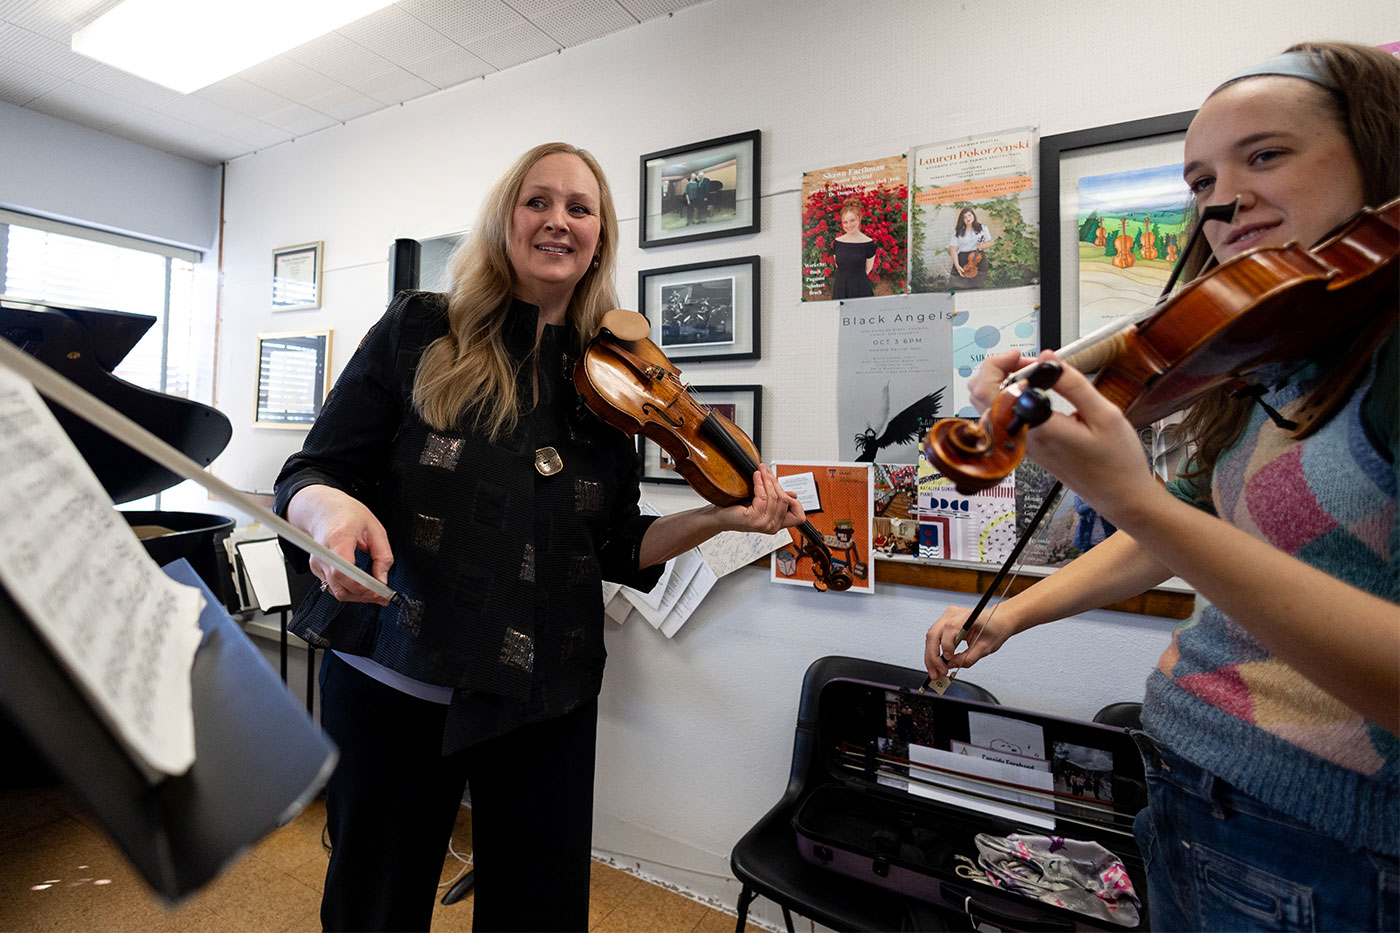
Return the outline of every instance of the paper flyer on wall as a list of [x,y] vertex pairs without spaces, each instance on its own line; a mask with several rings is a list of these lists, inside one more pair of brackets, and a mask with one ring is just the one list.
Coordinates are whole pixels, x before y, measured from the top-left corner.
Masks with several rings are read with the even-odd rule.
[[919,561],[918,529],[918,464],[885,464],[877,462],[874,466],[873,530],[872,551],[877,560]]
[[978,417],[971,402],[967,385],[975,370],[988,355],[1015,350],[1028,357],[1035,357],[1041,349],[1040,333],[1039,286],[983,291],[960,291],[953,298],[954,311],[951,329],[951,351],[953,374],[950,399],[945,401],[944,411],[960,417]]
[[996,563],[1004,561],[1014,547],[1017,537],[1015,476],[1014,472],[995,487],[972,495],[960,494],[948,479],[940,475],[921,452],[919,466],[919,556],[924,559],[938,559]]
[[1039,282],[1039,204],[1033,169],[1037,134],[1032,126],[994,133],[960,138],[917,147],[910,154],[912,176],[910,226],[910,290],[917,292],[1019,287]]
[[804,172],[802,182],[802,301],[850,300],[906,292],[907,246],[907,156],[899,155]]
[[[874,592],[874,578],[869,569],[872,541],[873,467],[869,464],[822,462],[791,463],[775,462],[772,467],[781,485],[798,496],[810,523],[821,536],[830,552],[833,567],[845,570],[852,577],[852,586],[847,592],[869,594]],[[791,545],[773,553],[769,579],[782,584],[812,586],[816,579],[812,557]]]
[[190,667],[202,636],[197,622],[205,601],[197,589],[175,583],[151,559],[57,421],[26,380],[0,366],[0,487],[0,580],[97,711],[152,779],[155,771],[178,776],[188,770],[195,756]]
[[947,294],[895,295],[858,302],[841,302],[838,314],[838,427],[841,461],[916,464],[920,438],[934,418],[951,414],[953,297]]

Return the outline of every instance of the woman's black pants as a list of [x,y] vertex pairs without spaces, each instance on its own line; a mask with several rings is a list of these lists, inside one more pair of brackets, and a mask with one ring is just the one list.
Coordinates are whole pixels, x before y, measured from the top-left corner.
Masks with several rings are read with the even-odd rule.
[[466,784],[470,786],[472,802],[472,848],[475,872],[473,927],[478,931],[580,931],[587,930],[597,706],[596,699],[558,718],[520,728],[445,757],[440,752],[448,706],[417,699],[374,680],[327,651],[321,672],[323,726],[339,748],[340,760],[327,786],[326,810],[332,850],[320,913],[325,930],[428,930],[447,846]]

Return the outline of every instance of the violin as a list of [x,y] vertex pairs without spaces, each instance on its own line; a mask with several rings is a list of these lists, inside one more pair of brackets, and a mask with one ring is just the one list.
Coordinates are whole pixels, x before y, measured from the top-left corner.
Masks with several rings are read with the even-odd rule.
[[[651,324],[638,312],[616,309],[605,314],[602,327],[585,349],[574,370],[574,384],[588,408],[629,437],[641,433],[655,442],[671,457],[677,470],[703,498],[723,508],[748,501],[753,497],[752,476],[759,469],[760,455],[752,440],[730,420],[705,406],[679,377],[679,371],[649,338]],[[816,589],[848,590],[853,582],[848,572],[834,565],[826,540],[808,520],[791,530],[803,538],[794,544],[813,561]]]
[[979,273],[978,265],[984,257],[984,253],[979,250],[974,250],[970,255],[962,273],[964,278],[975,278]]
[[[1208,391],[1231,383],[1269,363],[1310,356],[1330,341],[1387,326],[1394,317],[1397,299],[1397,257],[1400,253],[1400,198],[1378,208],[1365,208],[1308,250],[1295,243],[1253,249],[1222,263],[1139,314],[1121,319],[1060,349],[1061,360],[1086,373],[1098,371],[1093,384],[1139,428],[1183,408]],[[964,495],[993,487],[1011,472],[1024,455],[1026,429],[1044,422],[1052,412],[1044,394],[1061,372],[1057,363],[1037,363],[1007,377],[997,397],[979,420],[943,419],[934,424],[923,444],[928,458]]]

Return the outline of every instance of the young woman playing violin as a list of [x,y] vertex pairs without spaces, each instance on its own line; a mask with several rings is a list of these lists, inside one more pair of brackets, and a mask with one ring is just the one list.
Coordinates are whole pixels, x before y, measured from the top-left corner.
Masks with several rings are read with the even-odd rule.
[[[1342,346],[1254,374],[1263,387],[1259,398],[1207,397],[1195,405],[1186,421],[1195,443],[1194,471],[1163,488],[1151,477],[1130,421],[1077,371],[1067,367],[1055,387],[1077,410],[1028,431],[1026,451],[1119,528],[1119,532],[1067,567],[1004,603],[960,652],[956,639],[969,611],[949,608],[926,633],[925,662],[931,677],[976,664],[1020,631],[1129,597],[1178,574],[1198,590],[1197,606],[1149,676],[1140,741],[1147,766],[1150,804],[1134,825],[1147,864],[1152,929],[1400,929],[1400,607],[1400,529],[1397,525],[1397,312],[1392,284],[1365,326],[1348,333],[1319,333]],[[1222,262],[1257,246],[1314,245],[1361,208],[1383,204],[1400,195],[1400,61],[1375,49],[1339,43],[1304,44],[1222,83],[1201,106],[1185,138],[1185,179],[1200,209],[1239,200],[1234,220],[1204,225],[1211,261]],[[978,409],[989,406],[1004,376],[1032,362],[1012,353],[990,357],[970,384]],[[1308,421],[1308,403],[1344,378],[1328,415]],[[1300,313],[1325,320],[1329,311],[1320,306]]]

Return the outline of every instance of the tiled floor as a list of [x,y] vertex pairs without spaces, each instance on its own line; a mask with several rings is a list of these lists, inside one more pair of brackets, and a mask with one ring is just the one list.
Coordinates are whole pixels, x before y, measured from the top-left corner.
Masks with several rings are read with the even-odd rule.
[[[325,807],[317,800],[289,824],[271,834],[214,881],[174,910],[164,907],[70,795],[60,788],[0,792],[0,931],[211,931],[292,931],[320,931],[319,905],[326,860],[320,841]],[[595,861],[593,868],[589,926],[599,933],[711,931],[725,933],[734,929],[735,918]],[[470,931],[472,923],[472,899],[470,895],[455,905],[434,907],[433,931]],[[470,811],[463,810],[454,834],[454,849],[464,854],[470,853]],[[463,864],[449,856],[443,867],[442,882],[455,878]]]

